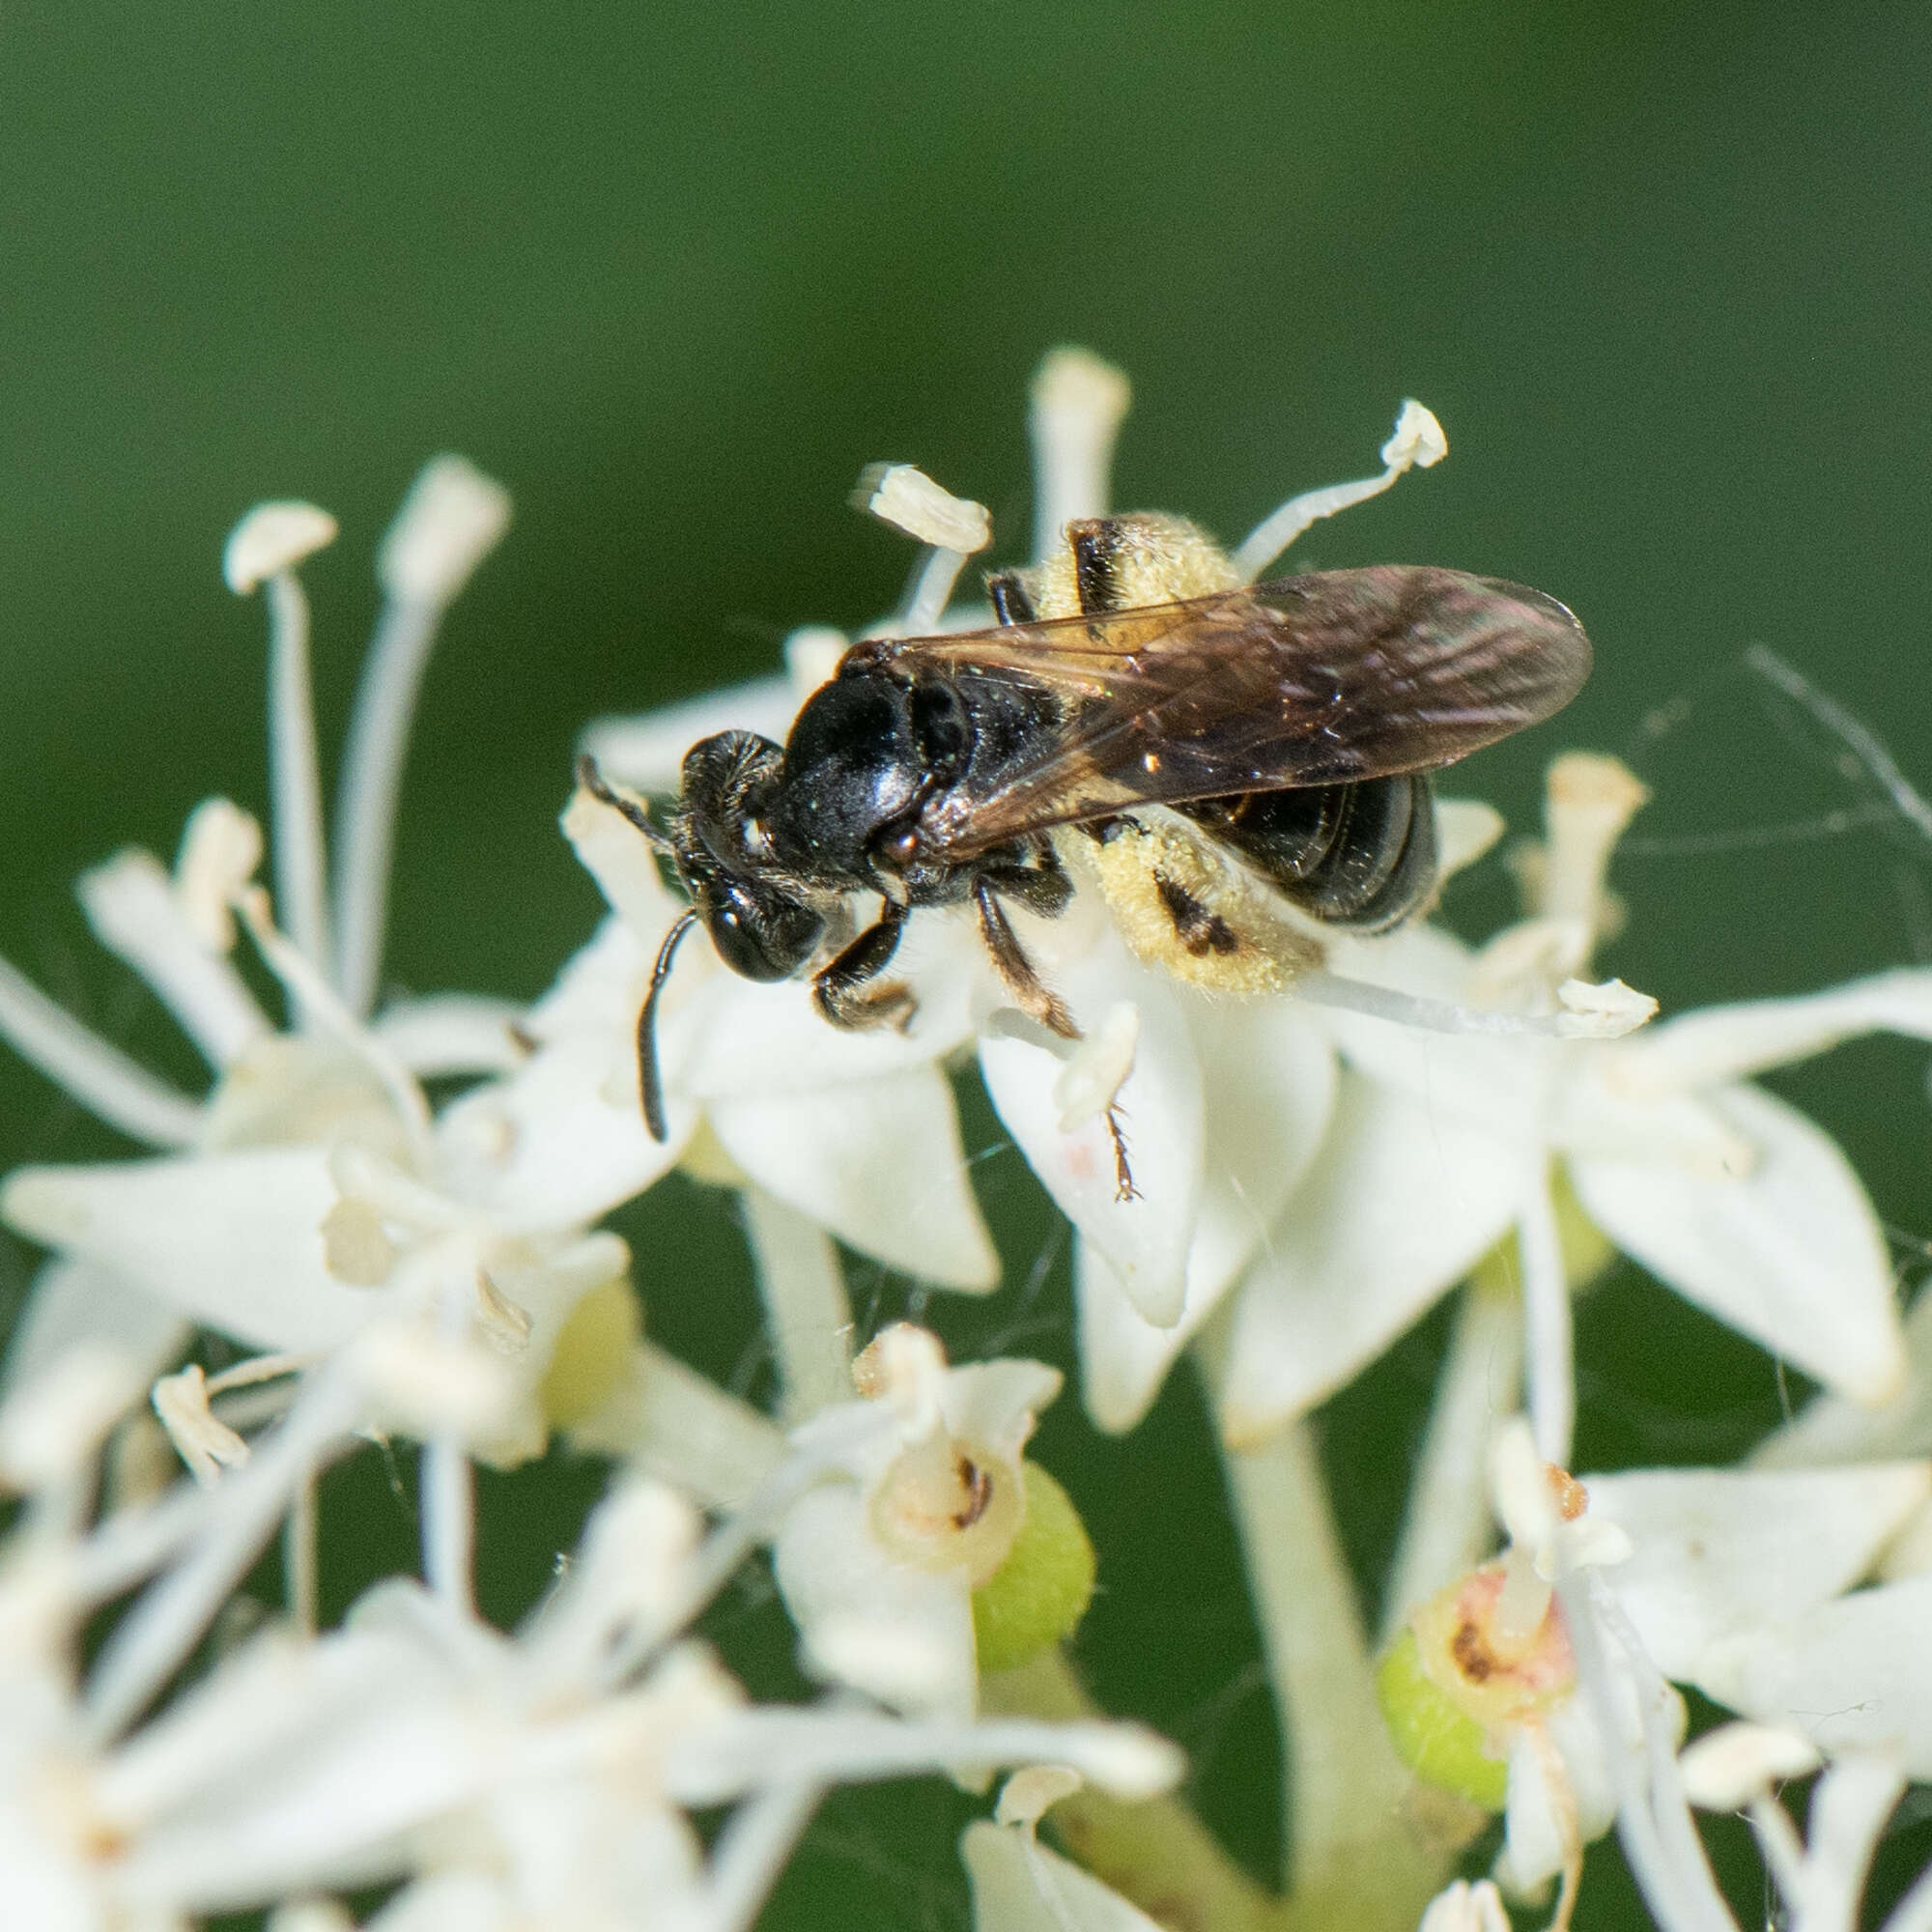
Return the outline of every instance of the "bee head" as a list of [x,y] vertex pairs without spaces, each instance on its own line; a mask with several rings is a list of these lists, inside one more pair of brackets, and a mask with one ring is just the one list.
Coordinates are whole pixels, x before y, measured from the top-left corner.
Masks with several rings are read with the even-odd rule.
[[762,815],[778,783],[782,753],[771,740],[734,730],[702,740],[689,751],[683,763],[681,803],[670,832],[672,859],[723,963],[742,977],[764,982],[787,978],[802,968],[820,941],[825,921],[801,882],[773,858]]

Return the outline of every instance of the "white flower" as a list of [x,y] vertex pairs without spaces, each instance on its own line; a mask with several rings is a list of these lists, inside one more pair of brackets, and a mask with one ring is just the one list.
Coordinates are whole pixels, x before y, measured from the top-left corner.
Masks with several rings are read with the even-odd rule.
[[[748,1546],[729,1524],[702,1544],[691,1506],[652,1483],[619,1485],[593,1515],[562,1584],[513,1638],[483,1627],[453,1595],[393,1578],[366,1594],[339,1630],[315,1639],[277,1628],[226,1652],[147,1722],[133,1721],[226,1593],[198,1588],[213,1564],[228,1580],[293,1497],[298,1464],[266,1445],[241,1478],[208,1490],[186,1485],[85,1532],[62,1506],[133,1386],[129,1378],[83,1403],[71,1362],[60,1386],[16,1394],[0,1413],[7,1474],[33,1492],[0,1557],[0,1865],[12,1921],[50,1928],[181,1923],[190,1915],[247,1909],[320,1889],[404,1881],[382,1922],[396,1925],[510,1924],[581,1932],[621,1927],[726,1932],[748,1925],[825,1788],[836,1781],[1035,1762],[1065,1763],[1121,1797],[1151,1796],[1179,1775],[1178,1753],[1131,1725],[903,1722],[853,1706],[756,1708],[705,1648],[679,1635]],[[154,1572],[95,1666],[82,1675],[78,1657],[88,1615]],[[727,1826],[707,1855],[690,1813],[728,1804]],[[271,1435],[304,1429],[299,1412]]]
[[1157,1922],[1088,1872],[1037,1843],[1037,1820],[1053,1802],[1080,1785],[1079,1776],[1063,1766],[1044,1766],[1014,1775],[1002,1789],[994,1821],[976,1821],[961,1833],[960,1852],[973,1891],[976,1932],[1158,1932]]
[[[1086,880],[1067,915],[1051,922],[1010,913],[1025,949],[1089,1037],[1071,1046],[1017,1013],[962,918],[928,911],[912,923],[899,965],[925,1007],[942,1004],[947,1021],[916,1020],[913,1034],[939,1052],[955,1043],[964,995],[988,1093],[1009,1132],[1077,1231],[1084,1401],[1101,1427],[1123,1430],[1145,1413],[1173,1359],[1214,1309],[1315,1160],[1337,1098],[1336,1066],[1325,1028],[1300,1004],[1282,1000],[1226,1001],[1179,984],[1132,955]],[[1083,351],[1056,350],[1036,377],[1032,412],[1039,558],[1064,554],[1065,522],[1105,512],[1111,444],[1128,404],[1125,379]],[[642,720],[604,720],[585,734],[585,747],[613,776],[650,792],[674,789],[681,753],[702,732],[736,726],[781,738],[797,702],[830,670],[843,638],[815,631],[793,636],[791,690],[770,679]],[[929,544],[929,559],[904,608],[871,634],[951,629],[989,621],[983,606],[941,607],[968,548],[984,542],[983,511],[946,497],[939,520],[923,507],[934,485],[904,467],[867,475],[865,503]],[[1407,403],[1378,477],[1298,496],[1267,519],[1238,552],[1237,569],[1251,577],[1313,522],[1388,487],[1406,469],[1437,461],[1447,446],[1428,411]],[[659,904],[632,922],[647,944],[662,934],[670,911]],[[759,989],[768,1000],[807,1012],[797,989]],[[666,1001],[666,1065],[674,1065],[673,1001]],[[921,1200],[939,1198],[938,1178],[922,1162]],[[631,957],[627,996],[641,989],[642,960]],[[840,1063],[865,1065],[855,1042],[838,1045]],[[648,1169],[648,1150],[631,1148],[630,1172]],[[754,1178],[803,1207],[770,1171]],[[616,1000],[605,1027],[611,1039],[627,1000]],[[1134,1187],[1121,1186],[1122,1139]]]
[[1001,1360],[948,1368],[937,1341],[925,1330],[900,1324],[883,1331],[854,1366],[863,1400],[825,1410],[794,1434],[795,1449],[833,1474],[791,1505],[774,1542],[775,1572],[811,1667],[897,1708],[965,1719],[976,1709],[978,1680],[971,1593],[992,1576],[1009,1551],[1025,1509],[1021,1457],[1037,1416],[1062,1385],[1059,1371],[1034,1361]]
[[615,910],[522,1023],[536,1048],[526,1065],[455,1102],[444,1119],[444,1145],[475,1194],[516,1212],[560,1201],[589,1219],[631,1198],[687,1155],[704,1178],[755,1183],[861,1251],[945,1286],[983,1292],[997,1280],[997,1261],[968,1184],[952,1096],[939,1063],[967,1037],[965,975],[941,952],[931,972],[918,972],[921,947],[941,932],[915,933],[907,948],[923,997],[910,1028],[841,1034],[819,1017],[803,981],[760,985],[721,970],[705,946],[687,946],[668,985],[656,1027],[668,1136],[660,1144],[647,1133],[639,1094],[637,1030],[654,957],[682,906],[662,884],[647,846],[620,813],[580,788],[564,817],[565,831]]
[[[195,1321],[300,1369],[388,1321],[489,1336],[518,1366],[519,1409],[497,1417],[500,1452],[526,1453],[543,1439],[532,1392],[565,1315],[583,1293],[623,1273],[627,1257],[613,1236],[585,1235],[567,1201],[494,1201],[456,1171],[421,1087],[422,1075],[497,1069],[521,1056],[504,1005],[450,998],[397,1005],[372,1023],[362,1013],[375,983],[393,803],[409,706],[437,615],[502,526],[501,492],[452,458],[427,469],[386,539],[384,569],[390,591],[344,772],[349,854],[327,899],[306,673],[306,612],[292,563],[325,534],[317,513],[271,505],[243,522],[231,544],[231,575],[242,589],[265,578],[270,590],[275,862],[290,936],[277,929],[253,873],[264,845],[254,820],[223,800],[209,801],[191,818],[172,875],[147,853],[128,850],[82,879],[81,900],[97,935],[146,979],[209,1063],[214,1081],[202,1102],[164,1090],[12,976],[0,976],[0,1028],[107,1120],[168,1150],[154,1159],[17,1169],[0,1189],[0,1209],[15,1229],[56,1250],[9,1357],[15,1383],[81,1339],[102,1336],[156,1369]],[[231,958],[238,914],[288,995],[290,1022],[280,1030],[263,1012]],[[160,1405],[171,1427],[210,1444],[214,1418],[195,1392],[173,1390]]]
[[[1695,1011],[1613,1042],[1475,1035],[1447,1037],[1362,1014],[1329,1012],[1347,1063],[1333,1133],[1238,1293],[1223,1423],[1237,1440],[1262,1435],[1343,1386],[1514,1227],[1518,1236],[1528,1338],[1531,1410],[1546,1456],[1566,1456],[1573,1413],[1569,1314],[1552,1185],[1558,1166],[1590,1220],[1672,1288],[1834,1389],[1868,1405],[1898,1389],[1906,1364],[1885,1243],[1865,1192],[1836,1146],[1816,1124],[1745,1077],[1879,1028],[1932,1038],[1932,974],[1898,970],[1802,999],[1750,1002]],[[1434,927],[1347,947],[1338,970],[1418,996],[1474,1006],[1555,1000],[1562,979],[1580,970],[1603,917],[1602,877],[1613,839],[1643,793],[1614,761],[1569,756],[1552,767],[1540,914],[1475,954]]]

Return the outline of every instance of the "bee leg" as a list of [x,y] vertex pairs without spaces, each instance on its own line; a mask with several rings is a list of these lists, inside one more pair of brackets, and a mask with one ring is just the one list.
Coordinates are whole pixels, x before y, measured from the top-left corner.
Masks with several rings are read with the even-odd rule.
[[1037,613],[1035,605],[1019,574],[1014,571],[1006,571],[989,576],[986,580],[986,589],[997,620],[1003,626],[1034,622]]
[[1114,519],[1100,518],[1070,522],[1065,532],[1073,554],[1074,581],[1080,612],[1090,615],[1109,612],[1121,609],[1122,599],[1117,580],[1116,559],[1119,547],[1117,525]]
[[879,921],[853,939],[812,980],[812,998],[822,1017],[833,1025],[857,1031],[890,1023],[904,1032],[917,1011],[917,999],[902,981],[870,984],[889,964],[896,949],[909,911],[906,907],[888,902]]
[[1143,1198],[1132,1180],[1126,1137],[1118,1105],[1110,1105],[1104,1113],[1113,1151],[1117,1185],[1114,1199],[1119,1205]]
[[[1021,1010],[1053,1033],[1068,1040],[1081,1038],[1080,1031],[1064,1003],[1038,978],[999,905],[994,875],[983,874],[974,882],[973,895],[978,913],[981,938],[1008,991]],[[1065,904],[1063,893],[1058,904]]]

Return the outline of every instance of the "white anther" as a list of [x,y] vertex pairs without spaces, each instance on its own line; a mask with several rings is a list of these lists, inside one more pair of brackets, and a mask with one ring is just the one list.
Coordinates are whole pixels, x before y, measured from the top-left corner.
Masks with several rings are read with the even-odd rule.
[[914,466],[902,465],[873,465],[862,473],[857,496],[867,511],[935,549],[966,555],[983,549],[991,542],[991,515],[981,504],[953,497]]
[[291,568],[333,540],[338,528],[335,519],[318,506],[300,501],[272,501],[256,506],[234,527],[223,552],[223,577],[230,589],[239,595],[249,595],[267,579]]
[[1386,469],[1399,475],[1410,468],[1430,468],[1444,458],[1449,451],[1445,433],[1434,412],[1415,399],[1405,399],[1391,435],[1378,453]]
[[429,462],[417,476],[384,539],[378,556],[377,575],[385,593],[401,602],[443,605],[451,600],[504,533],[511,517],[511,499],[505,488],[458,455],[441,455]]
[[1571,978],[1557,988],[1557,997],[1564,1010],[1556,1017],[1558,1037],[1603,1039],[1620,1038],[1647,1023],[1659,1009],[1658,1000],[1633,989],[1620,980],[1595,984]]
[[185,919],[211,952],[231,952],[237,940],[232,902],[253,878],[263,857],[264,841],[260,824],[252,815],[224,798],[214,797],[196,807],[186,822],[174,871],[174,889]]
[[238,1466],[248,1460],[248,1443],[234,1430],[214,1416],[210,1407],[210,1394],[201,1366],[192,1363],[175,1374],[156,1380],[151,1393],[152,1407],[197,1484],[207,1487],[218,1482],[222,1469]]
[[994,1812],[996,1823],[1033,1827],[1051,1805],[1081,1788],[1085,1781],[1078,1771],[1066,1765],[1035,1765],[1016,1772],[1007,1779],[999,1794]]
[[1722,1811],[1739,1810],[1781,1781],[1805,1776],[1819,1769],[1823,1761],[1817,1747],[1800,1732],[1784,1727],[1739,1721],[1720,1726],[1693,1741],[1678,1759],[1685,1791],[1691,1804],[1705,1809]]

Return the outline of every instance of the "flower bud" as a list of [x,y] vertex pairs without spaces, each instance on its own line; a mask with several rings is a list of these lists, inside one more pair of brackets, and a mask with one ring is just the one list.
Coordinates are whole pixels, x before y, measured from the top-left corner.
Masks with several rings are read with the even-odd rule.
[[979,1666],[983,1672],[1012,1668],[1070,1635],[1089,1606],[1095,1581],[1095,1553],[1078,1514],[1060,1483],[1031,1460],[1022,1464],[1025,1512],[1003,1564],[973,1595],[972,1605]]
[[1553,1599],[1536,1629],[1520,1634],[1507,1629],[1500,1614],[1508,1565],[1493,1562],[1471,1573],[1419,1608],[1381,1661],[1377,1682],[1383,1715],[1399,1756],[1420,1778],[1494,1812],[1502,1809],[1506,1798],[1508,1750],[1517,1728],[1548,1716],[1573,1694],[1576,1679],[1575,1661],[1560,1612]]

